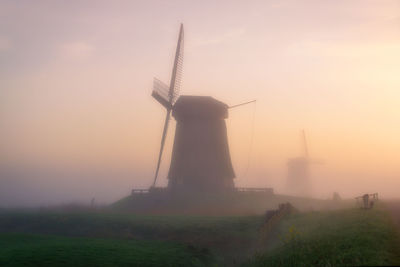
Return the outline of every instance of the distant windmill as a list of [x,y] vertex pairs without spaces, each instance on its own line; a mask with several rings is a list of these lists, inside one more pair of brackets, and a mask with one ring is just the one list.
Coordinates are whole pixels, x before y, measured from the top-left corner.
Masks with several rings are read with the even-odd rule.
[[161,140],[161,144],[155,175],[153,183],[153,187],[155,186],[159,171],[166,137],[172,108],[179,95],[180,86],[182,71],[183,58],[184,36],[183,24],[181,24],[174,62],[170,83],[169,87],[161,81],[155,78],[154,77],[154,81],[152,95],[157,101],[165,107],[167,112],[166,115],[163,132]]
[[301,134],[303,147],[303,151],[304,155],[299,157],[289,159],[287,165],[288,163],[287,184],[288,190],[292,193],[299,196],[308,196],[311,190],[310,177],[309,169],[311,164],[322,164],[322,161],[310,159],[306,136],[305,131],[302,129]]
[[228,105],[209,96],[193,96],[189,95],[179,96],[179,88],[182,70],[183,50],[183,25],[181,24],[174,65],[170,85],[169,87],[157,79],[154,79],[154,87],[152,95],[156,100],[166,108],[167,112],[161,141],[161,145],[153,184],[153,188],[156,183],[159,171],[166,135],[171,114],[177,121],[173,148],[170,167],[168,175],[168,188],[172,191],[188,192],[219,191],[233,190],[234,186],[233,179],[235,176],[230,157],[225,120],[228,116],[228,109],[255,102],[255,100],[229,107]]

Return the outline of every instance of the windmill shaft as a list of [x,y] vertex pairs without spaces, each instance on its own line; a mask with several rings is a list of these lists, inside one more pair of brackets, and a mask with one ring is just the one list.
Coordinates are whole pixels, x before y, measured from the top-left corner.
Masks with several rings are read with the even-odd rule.
[[165,120],[163,132],[162,136],[160,149],[157,166],[153,183],[153,186],[155,186],[158,175],[161,162],[163,150],[167,133],[169,121],[170,119],[171,109],[168,109],[167,112]]
[[255,100],[251,100],[253,101],[250,101],[243,103],[235,105],[229,107],[229,109],[237,107],[248,104],[255,102],[257,101]]

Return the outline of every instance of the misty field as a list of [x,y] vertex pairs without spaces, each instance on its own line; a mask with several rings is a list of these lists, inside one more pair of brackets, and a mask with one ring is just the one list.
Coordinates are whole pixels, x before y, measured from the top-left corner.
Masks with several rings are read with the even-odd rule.
[[[258,230],[263,222],[263,216],[234,216],[230,217],[202,216],[149,216],[102,212],[80,212],[74,213],[52,212],[2,212],[0,216],[0,233],[18,233],[19,235],[9,237],[14,239],[15,248],[0,252],[0,259],[10,259],[10,254],[23,250],[29,254],[29,250],[35,248],[34,241],[30,247],[18,247],[17,237],[21,238],[21,244],[25,243],[23,234],[35,234],[41,240],[48,236],[52,236],[44,243],[51,244],[53,239],[59,245],[61,240],[54,237],[64,238],[67,243],[71,245],[69,249],[74,250],[87,250],[90,246],[82,244],[79,238],[84,237],[87,243],[92,238],[92,261],[87,254],[77,256],[82,256],[86,263],[92,265],[97,263],[96,255],[105,253],[111,258],[118,258],[114,265],[120,265],[120,253],[115,250],[106,250],[107,245],[113,248],[113,244],[120,243],[123,249],[130,247],[131,251],[140,246],[148,247],[150,251],[135,259],[133,255],[139,256],[133,252],[126,256],[133,265],[142,266],[142,259],[148,257],[148,266],[161,266],[172,261],[168,258],[176,256],[164,251],[176,251],[180,249],[180,254],[185,257],[177,257],[172,266],[188,266],[188,256],[193,257],[193,265],[199,264],[206,266],[215,263],[234,264],[242,261],[253,253],[254,245],[258,239]],[[59,251],[57,246],[47,246],[48,257],[53,258],[53,251]],[[151,249],[152,244],[157,245],[159,249]],[[37,243],[36,249],[40,249],[41,243]],[[35,239],[34,235],[26,238]],[[157,263],[152,260],[158,258]],[[168,244],[173,247],[168,249]],[[38,257],[36,254],[30,257]]]
[[79,266],[182,266],[314,266],[372,265],[400,264],[398,247],[399,237],[388,213],[380,208],[372,210],[353,209],[308,212],[293,214],[285,218],[269,233],[265,241],[260,242],[260,229],[264,220],[263,216],[151,216],[104,212],[9,211],[0,212],[0,265],[11,266],[33,265],[52,266],[68,266],[72,264]]
[[[400,265],[400,241],[399,234],[387,211],[380,209],[367,210],[357,209],[349,209],[347,210],[315,212],[292,215],[284,220],[273,234],[271,240],[275,240],[271,250],[266,253],[259,253],[245,265],[252,266],[365,266]],[[275,243],[279,239],[279,244]]]
[[0,234],[0,266],[97,266],[194,266],[204,266],[211,262],[211,257],[207,250],[202,250],[172,242],[124,240],[92,238],[70,237],[53,236],[49,235],[15,234]]

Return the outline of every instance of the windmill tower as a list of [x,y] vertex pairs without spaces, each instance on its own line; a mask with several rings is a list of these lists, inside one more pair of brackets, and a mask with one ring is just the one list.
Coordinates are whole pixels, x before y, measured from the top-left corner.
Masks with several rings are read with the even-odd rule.
[[169,87],[157,79],[154,79],[154,87],[152,95],[167,111],[155,175],[153,183],[153,187],[155,186],[159,171],[166,135],[171,114],[177,121],[172,155],[170,168],[168,175],[168,189],[173,192],[195,192],[214,191],[219,192],[234,189],[233,179],[235,176],[230,157],[225,120],[228,116],[228,112],[229,106],[209,96],[179,96],[179,87],[181,78],[183,54],[183,25],[181,25],[170,85]]
[[176,192],[217,192],[233,190],[234,186],[233,179],[235,176],[230,157],[225,120],[228,116],[228,106],[225,104],[208,96],[181,96],[177,101],[173,109],[173,115],[177,122],[172,157],[171,164],[168,176],[169,182],[167,187]]
[[301,196],[310,196],[311,192],[310,173],[310,164],[322,164],[321,160],[314,160],[310,159],[309,154],[307,141],[305,131],[301,130],[301,135],[303,147],[303,156],[301,156],[289,159],[287,163],[288,170],[287,175],[287,187],[289,192],[294,195]]

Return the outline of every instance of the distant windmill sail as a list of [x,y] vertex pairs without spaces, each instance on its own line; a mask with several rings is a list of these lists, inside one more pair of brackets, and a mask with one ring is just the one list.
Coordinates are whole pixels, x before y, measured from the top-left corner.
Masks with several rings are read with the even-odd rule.
[[156,170],[154,179],[153,183],[153,187],[155,186],[157,179],[161,162],[165,141],[168,129],[169,120],[170,120],[171,111],[175,102],[179,95],[181,78],[182,74],[183,57],[184,37],[183,24],[181,24],[177,46],[172,74],[169,89],[168,86],[156,78],[154,79],[152,96],[161,104],[167,109],[167,112],[165,120],[160,149]]
[[305,131],[303,128],[302,133],[303,145],[305,158],[308,158],[309,156],[307,141]]

